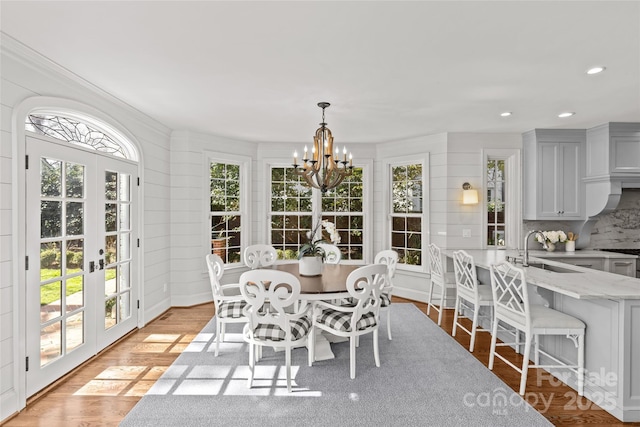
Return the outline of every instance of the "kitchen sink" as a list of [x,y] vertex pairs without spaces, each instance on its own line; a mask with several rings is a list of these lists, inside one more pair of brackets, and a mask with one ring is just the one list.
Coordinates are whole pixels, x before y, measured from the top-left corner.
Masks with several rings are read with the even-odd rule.
[[540,269],[557,273],[580,273],[580,271],[578,271],[557,266],[543,263],[529,263],[529,267],[537,268]]

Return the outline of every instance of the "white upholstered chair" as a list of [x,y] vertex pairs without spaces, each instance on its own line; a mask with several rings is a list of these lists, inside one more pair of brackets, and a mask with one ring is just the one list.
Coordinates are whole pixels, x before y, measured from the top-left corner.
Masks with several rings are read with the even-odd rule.
[[320,243],[316,245],[324,250],[325,256],[324,262],[328,264],[339,264],[341,260],[342,256],[340,249],[335,245],[327,243]]
[[273,246],[264,244],[256,244],[246,247],[244,254],[244,262],[250,269],[256,269],[273,265],[276,261],[278,257],[276,249]]
[[[258,269],[244,272],[240,278],[240,289],[243,297],[247,304],[245,311],[248,319],[243,331],[243,337],[249,344],[249,357],[250,375],[247,386],[252,387],[255,366],[259,350],[255,347],[271,346],[285,349],[285,354],[287,385],[287,390],[291,393],[291,349],[306,344],[312,325],[310,314],[310,306],[306,303],[298,304],[300,293],[300,282],[294,275],[283,271],[263,269]],[[311,351],[308,355],[309,367],[312,363]]]
[[207,254],[206,260],[212,291],[215,309],[216,325],[216,333],[215,356],[217,357],[219,353],[219,345],[221,340],[224,341],[225,329],[225,324],[230,323],[245,323],[248,319],[243,315],[243,310],[246,304],[239,292],[239,284],[233,284],[221,285],[220,280],[224,272],[224,263],[218,255],[214,254]]
[[[490,284],[482,284],[478,283],[476,268],[473,257],[463,250],[459,250],[454,252],[453,256],[456,285],[456,300],[454,309],[455,311],[452,332],[452,336],[456,335],[457,327],[470,334],[470,342],[469,351],[473,353],[476,333],[478,330],[478,321],[480,312],[482,307],[493,307],[493,303],[492,290]],[[459,316],[464,307],[473,311],[472,326],[470,331],[459,322]],[[492,332],[481,328],[479,331]]]
[[350,341],[350,377],[354,380],[356,372],[356,349],[358,337],[364,334],[373,333],[374,358],[376,366],[380,366],[378,343],[378,334],[380,299],[384,288],[388,282],[387,273],[387,266],[383,264],[374,264],[361,267],[351,272],[347,278],[347,289],[354,304],[348,305],[337,305],[324,301],[314,301],[313,320],[313,327],[309,341],[312,358],[314,354],[314,340],[315,334],[322,330],[341,337],[348,337]]
[[[431,308],[438,311],[438,325],[441,325],[447,289],[455,289],[456,287],[454,274],[445,271],[440,248],[434,244],[430,244],[428,247],[429,251],[430,265],[430,283],[427,302],[427,315],[429,315]],[[434,285],[440,287],[440,303],[438,307],[435,306],[432,301],[433,297],[433,291]]]
[[[584,337],[586,326],[582,321],[574,317],[550,308],[540,305],[530,304],[526,278],[524,270],[506,262],[490,266],[491,281],[494,303],[494,318],[488,368],[492,370],[496,356],[521,374],[519,393],[524,396],[526,385],[528,367],[543,368],[566,368],[577,374],[577,382],[578,394],[582,397],[584,389]],[[496,346],[507,346],[520,343],[497,343],[497,333],[498,323],[503,323],[524,332],[525,337],[522,367],[518,367],[496,351]],[[572,340],[577,349],[577,361],[576,365],[564,363],[540,348],[539,337],[543,335],[563,335]],[[539,365],[541,354],[552,360],[556,364],[544,365]],[[530,365],[530,357],[531,345],[535,341],[534,356],[534,365]]]
[[387,265],[387,271],[389,282],[384,288],[381,297],[381,303],[380,312],[386,312],[387,320],[387,327],[388,339],[392,341],[391,328],[391,302],[393,287],[393,281],[398,261],[398,253],[393,250],[382,250],[375,255],[374,262],[376,264],[383,264]]

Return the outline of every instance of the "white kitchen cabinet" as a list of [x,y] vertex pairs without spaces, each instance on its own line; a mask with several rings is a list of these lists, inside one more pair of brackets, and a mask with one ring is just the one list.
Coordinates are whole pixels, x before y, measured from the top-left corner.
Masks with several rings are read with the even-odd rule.
[[524,158],[523,164],[524,174],[524,186],[523,190],[524,208],[524,219],[531,220],[554,219],[575,220],[584,219],[584,185],[582,181],[584,174],[584,148],[586,136],[586,130],[558,130],[536,129],[523,134]]
[[640,173],[640,123],[617,123],[611,122],[587,130],[586,151],[586,159],[587,163],[586,176],[594,179],[604,176],[618,176],[623,177]]
[[608,264],[605,270],[611,273],[619,274],[631,277],[636,277],[636,268],[637,259],[612,259],[614,258],[608,260]]
[[582,267],[623,275],[635,278],[636,276],[636,259],[627,257],[623,258],[605,257],[599,257],[557,257],[549,258],[556,261]]

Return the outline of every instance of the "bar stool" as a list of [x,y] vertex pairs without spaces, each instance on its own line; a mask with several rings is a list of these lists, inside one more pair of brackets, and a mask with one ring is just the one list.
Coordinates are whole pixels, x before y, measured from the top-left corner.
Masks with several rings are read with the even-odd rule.
[[[494,317],[488,369],[493,369],[495,357],[499,358],[521,374],[521,379],[519,393],[524,396],[526,385],[528,367],[545,368],[565,368],[577,374],[578,395],[583,396],[584,388],[584,338],[586,326],[582,321],[574,317],[550,308],[539,305],[530,304],[525,274],[524,270],[506,262],[490,266],[491,278],[491,284],[494,302]],[[497,343],[497,330],[499,321],[505,323],[525,333],[523,361],[522,368],[516,366],[496,351],[496,346],[508,346],[515,343]],[[577,349],[577,364],[573,365],[565,363],[554,356],[540,349],[539,340],[539,335],[563,335],[572,340]],[[549,365],[539,365],[540,353],[556,363]],[[531,344],[535,340],[534,355],[534,365],[530,365],[530,356]]]
[[[438,311],[438,325],[441,325],[443,313],[445,297],[447,289],[456,289],[455,278],[454,273],[445,273],[440,249],[436,244],[431,244],[427,247],[429,248],[430,262],[430,283],[427,302],[427,315],[429,315],[432,307]],[[440,307],[435,307],[432,303],[433,289],[434,285],[440,286]]]
[[[492,290],[490,285],[480,284],[477,279],[476,267],[473,257],[463,250],[454,251],[453,257],[454,261],[454,269],[456,284],[456,294],[455,311],[453,323],[452,336],[455,336],[457,327],[470,334],[470,342],[469,351],[473,353],[476,333],[478,330],[478,321],[480,312],[482,307],[491,307],[493,310],[493,303]],[[466,329],[459,321],[459,314],[465,305],[464,303],[473,305],[466,307],[473,310],[473,317],[471,330]],[[491,332],[491,330],[487,330],[480,328],[480,331]]]

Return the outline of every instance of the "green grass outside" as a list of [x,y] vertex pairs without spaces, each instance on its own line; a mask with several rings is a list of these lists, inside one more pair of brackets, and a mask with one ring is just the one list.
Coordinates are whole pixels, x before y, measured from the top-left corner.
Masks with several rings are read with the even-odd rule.
[[[40,297],[41,301],[41,305],[46,305],[54,301],[61,299],[61,285],[58,281],[47,285],[41,286],[41,292]],[[83,287],[82,276],[78,276],[67,280],[67,297],[81,291]],[[57,277],[61,274],[58,269],[41,269],[41,281],[43,281]],[[115,269],[110,269],[105,272],[106,280],[114,279],[116,275]],[[67,269],[67,274],[72,274],[81,270],[80,269]]]

